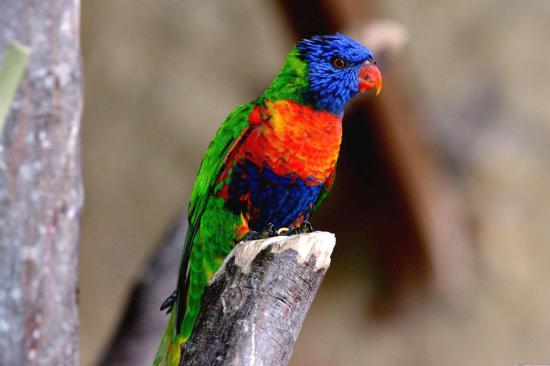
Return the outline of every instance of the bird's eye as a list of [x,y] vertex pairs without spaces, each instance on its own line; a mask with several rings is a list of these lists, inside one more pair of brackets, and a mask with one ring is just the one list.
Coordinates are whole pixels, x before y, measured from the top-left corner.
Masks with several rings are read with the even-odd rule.
[[342,69],[347,66],[347,63],[343,58],[339,57],[334,57],[336,58],[332,59],[331,64],[337,69]]

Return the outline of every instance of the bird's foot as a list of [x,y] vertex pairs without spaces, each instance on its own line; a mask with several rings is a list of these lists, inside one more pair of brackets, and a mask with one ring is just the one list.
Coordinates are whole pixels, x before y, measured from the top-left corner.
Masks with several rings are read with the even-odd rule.
[[256,231],[249,231],[242,239],[242,241],[246,241],[264,239],[271,237],[277,236],[278,234],[273,224],[272,223],[268,223],[265,228],[261,231],[260,232]]
[[282,227],[276,230],[272,223],[268,223],[266,227],[260,232],[256,231],[250,231],[240,240],[245,241],[256,240],[263,239],[276,236],[288,236],[297,235],[303,233],[309,233],[314,231],[312,226],[310,222],[306,220],[298,228],[294,228]]
[[168,314],[170,313],[177,298],[177,290],[173,290],[175,291],[161,304],[160,311],[162,311],[166,310],[166,314]]
[[309,233],[314,231],[314,230],[310,222],[306,220],[302,223],[300,227],[296,228],[290,228],[284,227],[277,230],[277,234],[281,236],[289,236],[296,235],[304,233]]
[[290,228],[284,227],[277,230],[278,235],[283,236],[288,236],[297,235],[301,233],[299,228]]
[[260,233],[263,238],[267,238],[277,236],[277,231],[276,233],[275,227],[272,223],[268,223],[266,227],[263,229],[261,233]]
[[242,237],[241,241],[249,241],[261,239],[260,236],[260,232],[254,231],[250,230],[252,231],[250,231]]
[[291,228],[286,227],[282,227],[277,230],[277,235],[280,236],[284,236],[289,235],[288,233],[293,230],[289,229]]
[[307,220],[306,220],[301,224],[300,228],[300,232],[303,233],[309,233],[314,231],[312,224]]

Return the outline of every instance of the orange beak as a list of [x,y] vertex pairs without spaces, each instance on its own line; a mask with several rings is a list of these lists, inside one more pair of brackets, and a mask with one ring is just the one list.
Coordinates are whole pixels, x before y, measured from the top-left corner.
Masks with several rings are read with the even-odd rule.
[[375,88],[377,96],[382,90],[382,78],[381,73],[376,64],[371,62],[367,62],[359,71],[359,79],[360,77],[359,86],[359,91],[362,92]]

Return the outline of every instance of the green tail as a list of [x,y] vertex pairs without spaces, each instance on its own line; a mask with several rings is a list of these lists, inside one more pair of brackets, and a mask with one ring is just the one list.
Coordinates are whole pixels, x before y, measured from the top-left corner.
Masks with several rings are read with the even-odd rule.
[[177,335],[175,330],[175,313],[171,312],[170,318],[163,335],[158,349],[153,362],[153,366],[179,366],[181,349],[182,344],[187,340],[181,335]]
[[[224,207],[224,201],[217,198],[210,198],[201,218],[201,226],[195,230],[191,229],[185,244],[187,249],[191,243],[193,248],[187,259],[183,259],[181,274],[188,273],[179,280],[182,285],[178,285],[178,300],[184,300],[183,305],[177,302],[172,305],[170,316],[153,364],[155,366],[178,366],[180,361],[181,347],[190,337],[195,325],[201,305],[201,299],[208,282],[219,268],[225,257],[231,250],[236,241],[239,225],[242,221],[241,217],[228,211]],[[178,313],[182,318],[181,324],[177,327]]]

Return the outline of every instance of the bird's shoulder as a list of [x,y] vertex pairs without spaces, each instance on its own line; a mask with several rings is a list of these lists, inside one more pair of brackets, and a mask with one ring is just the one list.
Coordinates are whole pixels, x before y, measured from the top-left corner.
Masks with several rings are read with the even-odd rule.
[[254,101],[240,106],[231,112],[224,121],[211,141],[200,165],[190,198],[188,216],[191,223],[198,220],[204,208],[208,197],[212,192],[218,176],[223,168],[227,158],[232,150],[239,142],[245,134],[247,130],[251,125],[249,118],[255,106]]

